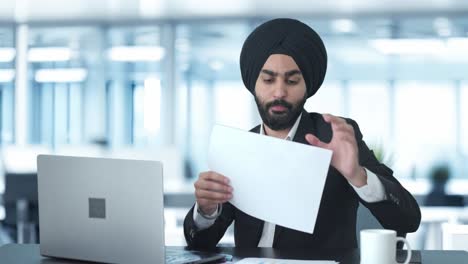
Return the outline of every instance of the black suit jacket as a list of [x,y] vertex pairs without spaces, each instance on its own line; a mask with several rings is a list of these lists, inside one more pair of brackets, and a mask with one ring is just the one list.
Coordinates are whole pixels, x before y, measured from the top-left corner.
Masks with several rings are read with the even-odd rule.
[[[400,233],[415,232],[419,226],[421,217],[419,207],[412,195],[402,187],[400,183],[394,178],[392,170],[380,163],[362,139],[362,135],[356,122],[350,119],[345,119],[354,129],[359,151],[359,161],[360,165],[375,173],[383,184],[387,198],[384,202],[368,203],[360,198],[344,177],[334,167],[330,166],[324,188],[318,214],[314,234],[309,234],[277,225],[275,230],[273,248],[279,248],[357,248],[356,231],[356,216],[359,201],[368,208],[384,228],[395,230]],[[234,235],[236,247],[251,248],[257,247],[262,233],[264,222],[241,211],[229,203],[225,203],[222,210],[222,214],[218,217],[213,225],[203,230],[197,230],[193,220],[193,207],[188,213],[184,222],[184,234],[189,247],[202,249],[215,247],[230,225],[234,220]],[[322,114],[314,113],[308,113],[304,111],[293,141],[306,144],[305,135],[310,132],[324,142],[330,142],[332,135],[331,125],[323,120]],[[260,125],[251,130],[251,132],[259,133]]]

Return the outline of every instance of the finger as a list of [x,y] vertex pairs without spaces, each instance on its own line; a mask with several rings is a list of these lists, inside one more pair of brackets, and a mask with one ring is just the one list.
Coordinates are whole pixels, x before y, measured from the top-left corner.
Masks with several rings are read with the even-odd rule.
[[333,124],[332,125],[333,133],[336,134],[338,132],[347,132],[347,128],[346,125],[340,124],[335,124],[337,123]]
[[217,183],[219,182],[204,180],[200,180],[202,181],[198,181],[194,184],[195,186],[195,188],[213,191],[227,193],[232,193],[233,189],[231,186],[223,184]]
[[324,148],[327,148],[328,144],[321,141],[318,138],[313,135],[309,133],[310,134],[306,134],[305,138],[308,143],[313,146]]
[[349,135],[354,136],[354,132],[353,128],[347,125],[337,125],[337,126],[333,128],[333,134],[335,135],[344,133],[345,134]]
[[199,176],[204,179],[218,182],[224,184],[229,184],[230,181],[229,178],[226,177],[222,175],[215,172],[210,171],[210,172],[203,173]]
[[204,206],[205,204],[207,205],[212,204],[210,205],[216,204],[220,204],[228,202],[232,199],[232,195],[231,197],[220,199],[215,199],[199,198],[197,197],[196,199],[199,204],[201,202]]
[[215,200],[202,198],[197,199],[197,203],[203,205],[212,205],[217,204],[215,205],[222,204],[228,202],[233,198],[231,197],[232,198],[220,199],[213,199]]
[[214,207],[218,205],[219,204],[225,203],[229,201],[229,199],[216,200],[212,200],[201,198],[199,199],[197,199],[197,204],[198,202],[199,206],[205,207],[206,206],[210,206]]
[[214,192],[201,189],[196,189],[195,192],[197,199],[219,200],[223,200],[232,198],[232,194],[221,193],[219,192]]
[[329,114],[323,114],[324,120],[331,125],[333,130],[336,130],[336,127],[347,124],[345,120],[339,117],[334,116]]
[[346,123],[344,123],[345,125],[344,124],[344,129],[347,131],[352,135],[354,135],[354,129],[350,124]]
[[346,121],[342,118],[329,114],[324,114],[322,115],[325,121],[329,123],[346,123]]
[[338,135],[337,139],[342,142],[346,142],[353,143],[355,142],[355,138],[347,134],[343,134],[339,136]]

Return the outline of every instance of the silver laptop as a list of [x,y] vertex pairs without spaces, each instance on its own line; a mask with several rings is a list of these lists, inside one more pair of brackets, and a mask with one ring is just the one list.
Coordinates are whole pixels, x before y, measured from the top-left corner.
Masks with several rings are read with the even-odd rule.
[[38,185],[40,236],[40,253],[45,256],[110,263],[199,263],[224,258],[218,255],[188,256],[189,252],[177,256],[173,251],[171,256],[166,256],[164,243],[163,170],[161,162],[117,159],[75,157],[48,155],[38,155]]

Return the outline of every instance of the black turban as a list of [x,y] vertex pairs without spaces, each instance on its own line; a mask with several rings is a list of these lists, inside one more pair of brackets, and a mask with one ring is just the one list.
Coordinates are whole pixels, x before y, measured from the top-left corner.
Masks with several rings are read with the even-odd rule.
[[307,93],[307,97],[314,95],[322,84],[326,73],[327,65],[327,55],[325,47],[319,35],[311,28],[305,24],[297,20],[284,18],[271,20],[259,26],[249,35],[244,43],[240,56],[240,65],[242,77],[244,84],[249,91],[254,94],[256,82],[262,68],[269,56],[273,54],[284,54],[292,57],[301,70],[306,85]]

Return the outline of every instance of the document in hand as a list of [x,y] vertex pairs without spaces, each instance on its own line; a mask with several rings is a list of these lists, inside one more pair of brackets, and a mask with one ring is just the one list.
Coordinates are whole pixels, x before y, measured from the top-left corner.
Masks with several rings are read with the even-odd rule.
[[313,233],[324,186],[332,155],[332,151],[304,144],[279,139],[224,126],[216,125],[213,129],[211,137],[208,158],[208,165],[211,170],[228,177],[233,188],[233,197],[230,202],[239,209],[248,214],[259,219],[293,229],[309,233]]

